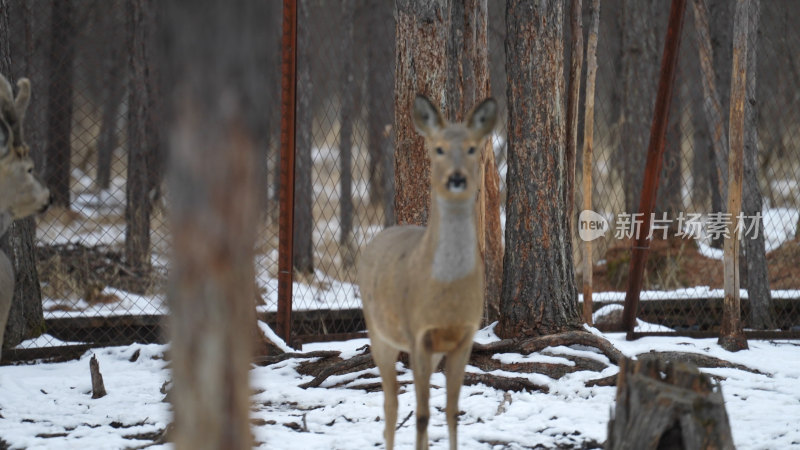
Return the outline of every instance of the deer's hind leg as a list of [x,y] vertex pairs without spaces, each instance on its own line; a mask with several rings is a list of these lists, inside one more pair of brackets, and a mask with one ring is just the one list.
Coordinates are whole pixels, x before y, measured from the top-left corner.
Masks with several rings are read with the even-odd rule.
[[396,369],[396,363],[399,351],[392,347],[386,342],[376,336],[371,338],[371,353],[374,361],[379,370],[384,394],[384,405],[385,425],[384,436],[387,450],[392,450],[394,445],[395,429],[397,420],[398,400],[398,387]]

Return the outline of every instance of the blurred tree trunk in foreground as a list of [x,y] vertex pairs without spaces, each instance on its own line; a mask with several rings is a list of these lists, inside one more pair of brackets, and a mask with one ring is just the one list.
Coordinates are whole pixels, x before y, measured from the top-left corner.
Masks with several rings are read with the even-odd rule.
[[176,449],[249,449],[253,446],[249,416],[250,403],[249,372],[255,320],[254,295],[254,245],[259,211],[255,183],[256,159],[252,125],[252,102],[268,100],[253,98],[247,87],[253,85],[247,77],[261,76],[250,69],[255,42],[248,38],[261,23],[253,18],[254,3],[203,1],[166,2],[163,18],[164,68],[172,87],[170,102],[170,190],[172,201],[172,230],[174,255],[169,293],[171,348],[174,386],[172,392],[175,430],[173,434]]

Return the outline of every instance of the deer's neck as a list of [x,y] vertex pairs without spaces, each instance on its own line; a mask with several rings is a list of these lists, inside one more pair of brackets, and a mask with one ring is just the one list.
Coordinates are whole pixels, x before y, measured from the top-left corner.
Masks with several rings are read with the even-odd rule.
[[431,218],[427,232],[430,240],[429,244],[433,250],[432,274],[434,279],[444,282],[450,282],[466,277],[473,272],[478,259],[476,223],[474,201],[451,203],[434,197],[431,206],[432,210]]

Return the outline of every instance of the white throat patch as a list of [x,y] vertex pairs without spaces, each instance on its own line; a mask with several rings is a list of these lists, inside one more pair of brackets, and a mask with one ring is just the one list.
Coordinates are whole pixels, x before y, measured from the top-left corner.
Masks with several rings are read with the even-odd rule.
[[[471,207],[453,207],[441,200],[437,200],[440,218],[438,234],[439,238],[434,254],[433,265],[433,278],[442,282],[451,282],[463,278],[468,275],[474,270],[476,262],[477,245],[474,212]],[[454,208],[459,209],[453,212]]]

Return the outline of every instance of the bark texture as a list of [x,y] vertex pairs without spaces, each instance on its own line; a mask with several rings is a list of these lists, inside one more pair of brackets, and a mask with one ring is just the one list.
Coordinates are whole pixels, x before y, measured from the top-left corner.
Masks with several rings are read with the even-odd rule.
[[255,186],[256,160],[253,130],[249,127],[253,98],[251,72],[253,41],[246,38],[264,24],[254,18],[255,2],[196,1],[166,2],[162,32],[166,52],[162,62],[172,90],[169,103],[171,223],[174,253],[168,293],[173,380],[174,440],[176,449],[251,449],[253,444],[250,428],[250,392],[248,374],[250,365],[255,322],[254,293],[254,247],[258,214],[258,194]]
[[508,142],[508,191],[505,242],[508,249],[505,253],[500,321],[496,333],[504,338],[556,333],[579,327],[580,315],[578,308],[568,218],[565,201],[566,175],[564,106],[563,1],[524,1],[512,0],[507,3],[506,69],[508,74],[507,100],[509,109]]
[[449,41],[450,23],[449,0],[398,0],[396,4],[395,97],[395,213],[398,224],[427,224],[430,198],[430,167],[423,139],[415,130],[410,111],[413,100],[417,93],[425,95],[445,114],[451,110],[445,98],[448,73],[447,46],[441,44]]

